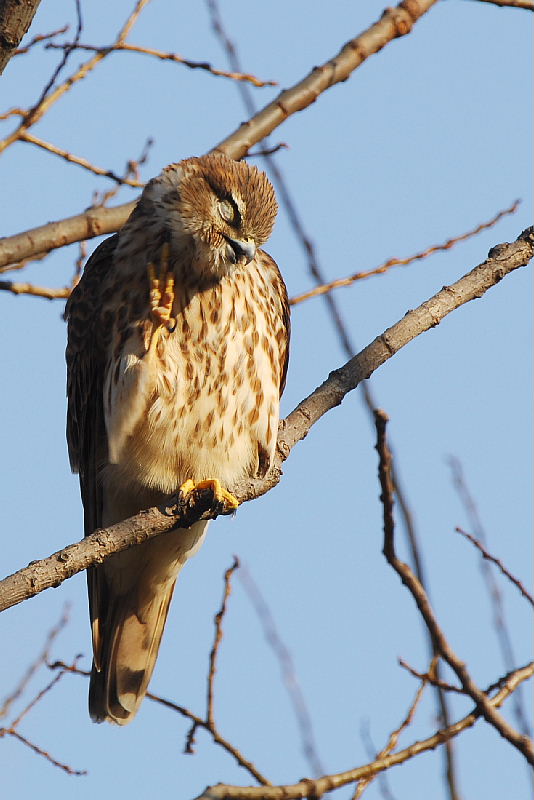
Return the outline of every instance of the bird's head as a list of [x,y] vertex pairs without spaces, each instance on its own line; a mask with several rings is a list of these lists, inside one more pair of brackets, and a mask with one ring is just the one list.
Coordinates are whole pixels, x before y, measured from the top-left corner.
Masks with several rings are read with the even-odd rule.
[[264,244],[272,231],[278,208],[273,187],[264,173],[246,162],[237,162],[221,154],[210,154],[196,158],[190,158],[165,168],[160,176],[150,183],[145,190],[169,236],[172,250],[187,250],[191,258],[185,259],[198,277],[210,280],[218,279],[229,273],[239,265],[244,266],[254,258],[258,247]]

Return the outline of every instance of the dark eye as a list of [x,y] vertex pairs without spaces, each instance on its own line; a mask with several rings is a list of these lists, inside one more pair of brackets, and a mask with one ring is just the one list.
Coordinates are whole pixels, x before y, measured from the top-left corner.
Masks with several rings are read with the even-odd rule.
[[235,218],[235,212],[234,208],[232,204],[229,200],[223,200],[219,202],[218,208],[220,215],[222,219],[229,223],[234,222]]

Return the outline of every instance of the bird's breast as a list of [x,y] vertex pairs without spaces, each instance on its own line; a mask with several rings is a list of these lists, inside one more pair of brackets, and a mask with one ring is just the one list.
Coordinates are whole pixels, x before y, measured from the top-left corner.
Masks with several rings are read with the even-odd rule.
[[[158,337],[155,346],[144,344],[140,355],[132,354],[141,344],[125,343],[121,355],[124,368],[115,370],[115,386],[108,385],[110,410],[105,419],[129,417],[129,425],[122,424],[122,436],[115,436],[120,445],[113,452],[113,425],[108,425],[111,458],[122,481],[133,481],[164,492],[172,492],[187,479],[219,478],[227,486],[248,474],[253,474],[271,460],[275,446],[279,414],[279,364],[274,315],[276,306],[254,281],[254,275],[247,271],[202,292],[177,294],[173,308],[176,324],[174,331],[160,330],[151,334]],[[113,409],[113,396],[121,407]]]

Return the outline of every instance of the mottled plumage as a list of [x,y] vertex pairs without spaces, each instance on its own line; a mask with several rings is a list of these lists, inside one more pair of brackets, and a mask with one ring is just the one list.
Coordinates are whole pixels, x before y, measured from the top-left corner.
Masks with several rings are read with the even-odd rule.
[[[273,189],[265,175],[253,166],[214,154],[172,164],[146,186],[133,214],[119,233],[103,242],[94,253],[68,303],[68,408],[67,435],[72,469],[79,472],[86,534],[124,519],[163,500],[187,481],[219,480],[227,488],[243,477],[266,473],[274,455],[279,415],[279,399],[285,383],[289,333],[289,314],[285,287],[275,262],[259,248],[269,237],[278,210]],[[207,523],[200,522],[189,530],[179,530],[114,556],[87,573],[94,656],[89,702],[92,719],[127,723],[136,712],[149,684],[178,571],[202,543]]]

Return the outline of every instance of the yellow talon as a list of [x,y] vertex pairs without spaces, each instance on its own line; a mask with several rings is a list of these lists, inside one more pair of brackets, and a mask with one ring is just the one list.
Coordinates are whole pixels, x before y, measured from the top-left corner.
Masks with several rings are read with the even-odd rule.
[[149,278],[150,288],[149,297],[151,314],[157,324],[164,327],[169,331],[173,331],[176,325],[176,319],[171,315],[174,298],[174,291],[175,279],[173,273],[169,271],[170,249],[169,243],[165,242],[162,247],[161,251],[159,272],[156,271],[156,267],[152,262],[148,264],[147,270]]
[[235,511],[239,507],[239,502],[236,497],[222,487],[219,479],[209,479],[194,483],[191,479],[187,479],[180,487],[180,492],[185,498],[193,492],[197,490],[206,489],[212,489],[216,501],[224,505],[225,512]]

